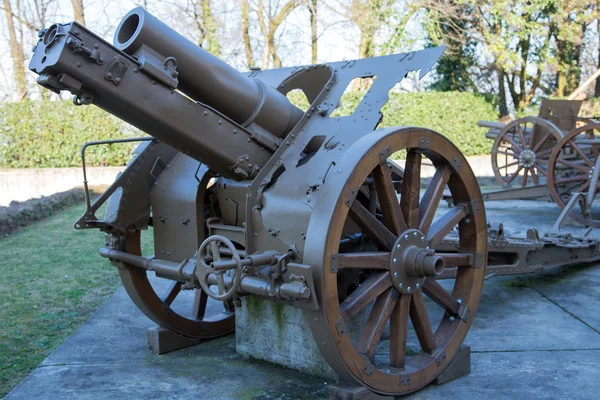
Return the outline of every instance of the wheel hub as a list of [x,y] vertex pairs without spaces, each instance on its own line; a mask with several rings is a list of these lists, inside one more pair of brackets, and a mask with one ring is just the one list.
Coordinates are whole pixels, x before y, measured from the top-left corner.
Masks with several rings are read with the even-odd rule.
[[536,153],[529,149],[524,149],[519,156],[519,162],[522,167],[529,168],[535,165],[536,159]]
[[427,277],[433,277],[438,275],[444,270],[444,260],[435,254],[435,250],[430,249],[428,240],[422,232],[414,229],[409,229],[399,236],[392,249],[390,260],[390,274],[394,287],[403,294],[411,294],[419,290]]

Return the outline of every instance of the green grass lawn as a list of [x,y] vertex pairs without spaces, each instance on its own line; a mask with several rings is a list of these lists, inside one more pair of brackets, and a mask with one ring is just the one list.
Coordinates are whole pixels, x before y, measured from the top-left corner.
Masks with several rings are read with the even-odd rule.
[[104,245],[104,234],[97,230],[75,231],[72,223],[82,215],[84,205],[77,205],[68,208],[43,221],[34,224],[0,240],[0,397],[4,396],[46,357],[83,322],[89,318],[120,285],[118,271],[106,260],[99,256],[98,249]]

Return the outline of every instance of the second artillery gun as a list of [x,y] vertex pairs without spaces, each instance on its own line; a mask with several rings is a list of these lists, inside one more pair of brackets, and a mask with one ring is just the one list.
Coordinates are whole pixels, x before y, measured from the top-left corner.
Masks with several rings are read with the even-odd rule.
[[[152,135],[143,139],[125,170],[108,189],[91,204],[75,225],[76,229],[97,228],[106,233],[106,246],[99,251],[117,267],[124,285],[135,304],[160,326],[189,337],[215,338],[234,331],[234,309],[242,296],[252,296],[305,310],[316,344],[327,361],[342,378],[361,384],[378,393],[396,395],[418,390],[439,375],[455,357],[472,323],[481,293],[487,259],[487,227],[480,191],[472,171],[459,150],[443,136],[426,128],[404,127],[378,129],[389,91],[411,71],[420,71],[420,78],[432,67],[444,49],[438,48],[383,57],[263,71],[239,72],[186,39],[140,7],[127,14],[118,27],[112,45],[77,23],[55,24],[42,31],[29,68],[39,75],[38,83],[55,92],[71,91],[76,105],[95,105]],[[369,78],[373,83],[356,109],[346,116],[337,112],[345,90],[356,79]],[[295,89],[304,92],[310,105],[306,111],[296,108],[285,96]],[[427,163],[436,169],[424,195],[420,199],[421,165]],[[154,255],[141,254],[141,232],[151,227]],[[160,294],[148,277],[150,271],[172,283]],[[455,244],[447,251],[435,251],[457,225]],[[190,309],[182,309],[177,302],[186,290],[194,294]],[[452,207],[437,210],[446,186],[452,195]],[[402,150],[407,158],[402,169],[388,159]],[[103,219],[95,215],[103,204],[107,208]],[[435,278],[443,273],[450,278],[441,285]]]

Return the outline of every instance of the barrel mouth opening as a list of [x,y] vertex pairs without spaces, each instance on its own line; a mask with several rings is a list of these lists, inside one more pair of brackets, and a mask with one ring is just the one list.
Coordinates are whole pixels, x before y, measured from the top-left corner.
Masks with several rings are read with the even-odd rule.
[[119,45],[124,45],[128,43],[135,35],[140,25],[141,19],[137,13],[133,13],[123,20],[118,29],[117,36],[117,41]]

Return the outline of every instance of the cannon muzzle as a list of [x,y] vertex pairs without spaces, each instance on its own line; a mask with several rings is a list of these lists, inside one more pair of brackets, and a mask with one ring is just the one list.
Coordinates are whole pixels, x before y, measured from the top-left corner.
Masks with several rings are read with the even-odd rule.
[[162,59],[172,57],[176,62],[179,83],[177,88],[191,98],[214,108],[244,127],[254,123],[276,136],[281,137],[288,133],[302,117],[303,112],[291,104],[287,98],[273,88],[256,79],[249,78],[175,31],[141,7],[137,7],[129,12],[120,23],[115,33],[113,43],[115,47],[130,55],[142,60],[154,56],[153,52],[159,53]]
[[303,112],[291,104],[283,94],[259,79],[246,76],[182,36],[141,8],[135,8],[124,17],[117,30],[112,45],[77,23],[55,24],[41,31],[29,68],[40,76],[37,83],[56,92],[67,90],[74,94],[75,105],[94,104],[137,127],[174,148],[207,165],[215,172],[238,180],[254,178],[298,121],[302,118]]

